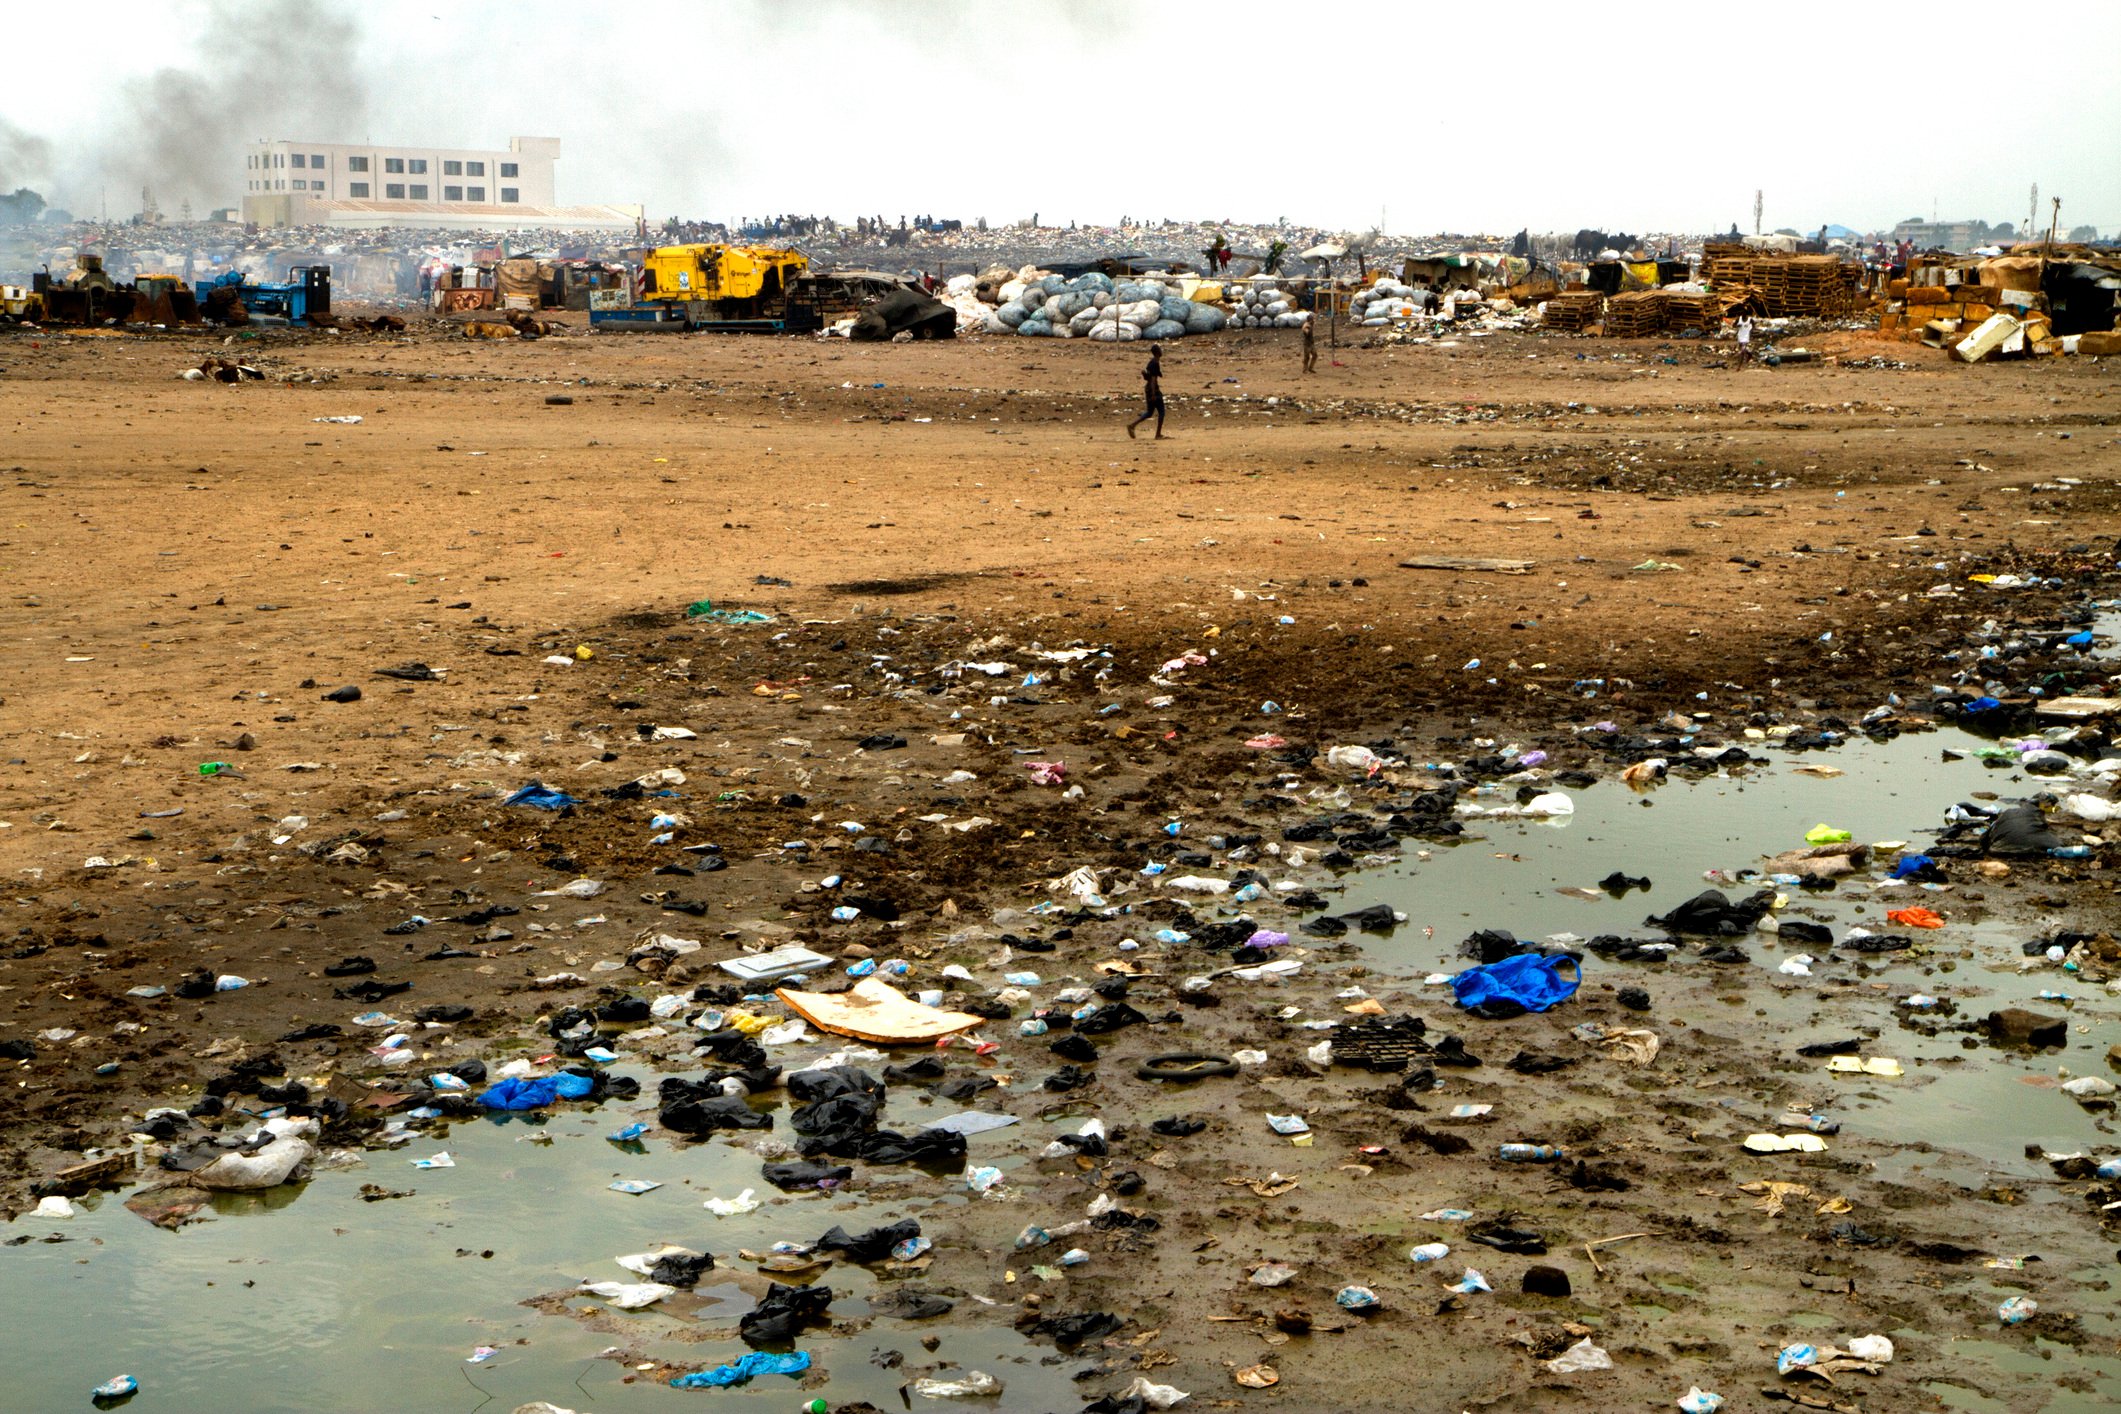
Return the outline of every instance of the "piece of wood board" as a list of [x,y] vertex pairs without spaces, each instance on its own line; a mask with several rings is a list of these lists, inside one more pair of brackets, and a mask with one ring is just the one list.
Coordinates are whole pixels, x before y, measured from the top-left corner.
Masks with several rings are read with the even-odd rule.
[[863,978],[845,993],[829,994],[805,992],[790,988],[777,989],[776,994],[791,1010],[822,1031],[878,1044],[927,1043],[983,1025],[985,1017],[933,1008],[909,998],[876,978]]
[[1444,556],[1420,556],[1399,563],[1400,568],[1472,572],[1489,572],[1513,574],[1526,574],[1536,566],[1536,561],[1503,558]]

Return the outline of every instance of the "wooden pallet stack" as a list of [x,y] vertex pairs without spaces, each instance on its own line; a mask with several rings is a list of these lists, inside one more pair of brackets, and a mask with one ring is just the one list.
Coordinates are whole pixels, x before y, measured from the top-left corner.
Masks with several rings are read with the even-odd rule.
[[1841,313],[1845,310],[1845,288],[1841,268],[1844,263],[1830,255],[1803,256],[1799,255],[1781,262],[1786,271],[1785,308],[1777,312],[1795,315],[1823,316]]
[[1607,336],[1629,338],[1652,337],[1663,331],[1663,301],[1658,291],[1635,291],[1615,295],[1607,303],[1604,331]]
[[1758,293],[1763,312],[1772,317],[1812,316],[1823,317],[1846,314],[1852,306],[1854,284],[1860,280],[1863,268],[1830,255],[1787,255],[1776,252],[1755,252],[1742,247],[1711,245],[1704,250],[1703,275],[1722,294],[1750,287]]
[[1741,245],[1725,245],[1711,244],[1705,247],[1701,276],[1716,286],[1743,286],[1752,284],[1753,267],[1757,258],[1754,252]]
[[1714,294],[1702,293],[1698,294],[1666,290],[1661,292],[1663,329],[1668,332],[1695,330],[1707,332],[1720,328],[1722,321],[1722,301]]
[[1603,297],[1598,291],[1576,289],[1566,291],[1550,296],[1546,302],[1543,324],[1545,328],[1569,332],[1581,332],[1597,322],[1602,311]]

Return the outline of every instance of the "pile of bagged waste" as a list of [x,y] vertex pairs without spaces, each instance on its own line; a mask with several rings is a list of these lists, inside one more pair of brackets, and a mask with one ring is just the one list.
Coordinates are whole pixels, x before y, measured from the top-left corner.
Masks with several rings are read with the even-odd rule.
[[1274,276],[1260,276],[1245,280],[1227,282],[1222,288],[1230,310],[1230,321],[1233,327],[1258,328],[1299,327],[1304,319],[1304,314],[1291,293]]
[[1004,283],[997,292],[1003,301],[990,318],[989,331],[1041,337],[1085,337],[1102,341],[1166,340],[1223,329],[1227,319],[1219,308],[1184,297],[1176,283],[1149,278],[1117,280],[1094,270],[1071,279],[1052,274],[1032,274]]
[[1424,313],[1422,293],[1392,278],[1381,278],[1371,288],[1358,292],[1353,298],[1352,309],[1355,320],[1363,326],[1380,327],[1409,322]]

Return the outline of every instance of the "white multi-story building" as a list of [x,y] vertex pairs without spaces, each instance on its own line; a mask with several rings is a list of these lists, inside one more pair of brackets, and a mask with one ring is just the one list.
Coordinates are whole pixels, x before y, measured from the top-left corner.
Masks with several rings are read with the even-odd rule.
[[553,170],[562,145],[556,137],[513,137],[502,151],[430,148],[412,145],[258,141],[245,154],[243,220],[259,225],[410,226],[480,229],[531,227],[632,228],[640,215],[639,207],[557,205]]

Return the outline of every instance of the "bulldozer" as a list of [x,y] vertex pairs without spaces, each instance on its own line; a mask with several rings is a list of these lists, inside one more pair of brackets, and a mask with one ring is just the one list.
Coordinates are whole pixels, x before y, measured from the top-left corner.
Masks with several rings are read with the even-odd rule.
[[797,251],[773,247],[690,244],[656,248],[643,261],[640,305],[659,309],[664,319],[679,319],[689,328],[728,331],[787,332],[800,322],[788,299],[792,284],[808,267],[808,258]]

